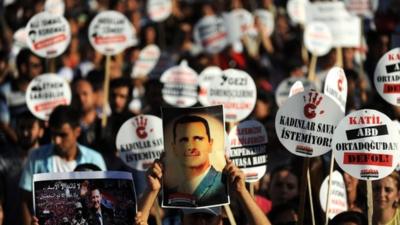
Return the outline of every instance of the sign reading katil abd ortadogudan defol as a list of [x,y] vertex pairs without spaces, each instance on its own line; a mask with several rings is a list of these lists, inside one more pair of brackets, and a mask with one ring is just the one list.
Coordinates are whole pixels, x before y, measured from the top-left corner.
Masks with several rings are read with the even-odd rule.
[[329,97],[321,93],[314,91],[304,91],[287,99],[285,103],[278,110],[275,120],[275,127],[278,138],[287,150],[296,155],[304,157],[314,157],[327,153],[331,148],[332,138],[335,128],[344,115],[339,106]]
[[339,67],[332,67],[334,68],[330,69],[326,77],[325,82],[324,90],[324,94],[332,98],[340,107],[343,112],[345,112],[346,107],[347,95],[347,80],[343,69]]
[[194,39],[197,44],[203,48],[205,52],[213,54],[221,52],[228,44],[228,37],[227,30],[224,23],[223,19],[219,17],[212,15],[214,16],[206,16],[199,20],[194,27],[193,32]]
[[246,177],[246,182],[255,182],[261,179],[264,175],[266,171],[267,167],[267,162],[268,156],[266,147],[268,140],[267,134],[263,124],[255,120],[247,120],[240,122],[236,127],[232,128],[229,134],[230,146],[230,150],[229,154],[230,158],[244,173]]
[[396,125],[384,114],[378,111],[370,109],[362,109],[351,113],[344,118],[339,124],[334,133],[332,144],[332,149],[337,163],[345,172],[356,178],[364,180],[375,180],[380,179],[390,174],[398,164],[400,159],[400,135]]
[[161,154],[163,151],[163,143],[162,120],[156,116],[148,115],[139,115],[128,120],[122,125],[117,134],[116,141],[116,145],[120,158],[129,166],[134,169],[142,171],[147,170],[148,166],[152,164],[154,160],[160,158]]
[[69,44],[71,39],[71,34],[69,24],[67,20],[63,16],[50,13],[45,11],[40,13],[39,13],[30,19],[26,27],[27,37],[27,43],[30,49],[36,54],[41,57],[46,58],[52,58],[56,57],[60,55],[65,51]]

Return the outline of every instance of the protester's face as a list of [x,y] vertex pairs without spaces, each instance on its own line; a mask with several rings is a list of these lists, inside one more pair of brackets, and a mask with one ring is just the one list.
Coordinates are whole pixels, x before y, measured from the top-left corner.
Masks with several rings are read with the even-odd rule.
[[196,213],[192,214],[188,214],[183,216],[183,225],[222,225],[222,217],[220,216],[215,216],[210,214],[204,213]]
[[201,122],[192,122],[190,123],[178,124],[176,128],[176,136],[175,141],[173,144],[173,148],[176,155],[179,159],[185,166],[190,167],[197,167],[209,163],[209,153],[211,153],[213,140],[208,138],[205,125]]
[[82,80],[77,82],[75,91],[79,101],[80,106],[83,112],[87,112],[94,109],[95,107],[95,97],[92,86],[91,85],[89,82],[85,81]]
[[298,195],[298,180],[296,176],[287,170],[283,170],[278,172],[272,177],[270,191],[270,195],[273,205],[278,205],[286,202],[294,198]]
[[275,225],[295,225],[298,220],[298,215],[295,211],[290,209],[287,209],[285,210],[277,213],[280,213],[276,216],[275,217],[274,221],[270,221]]
[[394,202],[398,202],[400,197],[399,191],[397,187],[397,181],[391,177],[386,177],[382,179],[377,181],[374,181],[373,184],[374,206],[374,207],[381,210],[393,208]]
[[52,141],[55,146],[55,149],[59,152],[63,154],[67,154],[71,152],[76,148],[77,142],[77,138],[79,137],[80,133],[80,128],[78,127],[74,128],[69,125],[71,124],[65,123],[60,127],[58,128],[50,128],[52,137]]
[[97,210],[98,209],[101,207],[101,195],[99,190],[97,189],[96,189],[91,192],[91,199],[92,207]]
[[40,58],[34,55],[31,55],[28,60],[28,68],[29,66],[28,75],[29,79],[32,79],[43,73],[43,69],[42,64]]
[[357,186],[359,181],[358,180],[357,178],[353,177],[350,175],[346,173],[344,173],[344,179],[346,187],[346,189],[347,193],[354,192],[357,190]]
[[23,123],[19,124],[17,131],[18,142],[22,148],[26,149],[30,149],[31,148],[36,144],[37,144],[39,140],[43,135],[44,130],[40,126],[38,121],[34,121],[33,123]]
[[112,110],[118,113],[122,112],[125,108],[128,103],[129,94],[129,88],[127,87],[119,87],[112,90],[112,97],[111,101],[112,105]]

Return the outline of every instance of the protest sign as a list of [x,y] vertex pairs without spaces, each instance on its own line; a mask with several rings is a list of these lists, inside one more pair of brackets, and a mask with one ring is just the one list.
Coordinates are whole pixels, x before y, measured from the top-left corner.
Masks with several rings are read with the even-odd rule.
[[43,58],[52,58],[56,57],[60,55],[65,51],[68,46],[70,42],[71,37],[71,33],[69,25],[67,20],[62,16],[54,14],[44,11],[33,16],[29,21],[26,26],[27,38],[27,43],[32,52]]
[[395,124],[384,114],[378,111],[369,109],[362,109],[351,113],[344,118],[338,125],[333,137],[332,146],[336,161],[341,168],[347,173],[356,178],[364,180],[375,180],[380,179],[390,174],[398,164],[400,159],[400,139],[399,132]]
[[222,18],[212,15],[214,16],[208,16],[204,17],[197,22],[193,29],[193,36],[195,41],[197,45],[202,47],[205,52],[212,54],[218,53],[222,51],[226,47],[228,43],[227,34],[227,30],[224,22]]
[[254,17],[259,20],[266,29],[267,33],[268,37],[269,36],[273,33],[275,24],[274,19],[274,15],[270,12],[267,10],[262,9],[258,9],[254,11]]
[[172,1],[170,0],[148,0],[147,3],[147,7],[146,7],[149,18],[153,21],[157,22],[161,22],[165,20],[170,16],[172,9]]
[[63,16],[64,14],[65,9],[65,5],[64,0],[46,0],[44,6],[44,10],[51,13],[56,15]]
[[347,83],[347,79],[343,69],[339,67],[332,67],[334,68],[330,69],[326,77],[325,82],[324,90],[324,94],[332,98],[340,107],[343,112],[345,112],[346,107],[347,95],[347,89],[348,91]]
[[71,90],[69,85],[66,80],[60,77],[55,74],[44,74],[34,78],[29,84],[25,96],[26,102],[29,109],[33,115],[42,120],[48,120],[51,113],[54,108],[59,105],[69,105],[71,102]]
[[400,106],[400,48],[395,48],[386,53],[381,57],[376,66],[374,74],[374,83],[377,90],[381,97],[388,102],[393,105]]
[[326,24],[319,22],[311,22],[306,25],[306,27],[304,33],[304,42],[305,46],[308,50],[308,51],[317,56],[321,56],[325,55],[329,52],[332,47],[332,45],[333,41],[331,32],[329,28]]
[[96,15],[90,23],[89,27],[88,36],[90,43],[96,51],[108,56],[115,55],[122,52],[128,47],[137,44],[136,32],[131,23],[126,17],[126,16],[116,11],[109,11],[104,11]]
[[225,120],[228,122],[237,122],[244,119],[251,113],[255,106],[257,94],[256,87],[254,81],[249,74],[243,71],[235,69],[228,69],[223,71],[223,75],[213,80],[209,87],[209,90],[207,94],[209,104],[214,105],[223,104],[225,113]]
[[291,88],[292,88],[297,81],[301,81],[303,88],[303,90],[317,90],[315,84],[306,78],[302,77],[301,78],[295,77],[290,77],[285,79],[278,85],[278,86],[276,90],[275,99],[278,106],[281,107],[288,98],[290,93]]
[[304,91],[289,98],[278,110],[275,121],[275,127],[277,135],[280,141],[287,150],[296,155],[304,157],[314,157],[324,154],[329,151],[331,147],[332,137],[334,131],[337,125],[344,114],[333,100],[325,95],[314,91]]
[[326,212],[327,203],[327,199],[329,200],[329,206],[328,217],[331,219],[340,213],[348,210],[346,186],[342,174],[337,171],[333,171],[331,179],[332,179],[331,184],[330,194],[328,198],[328,185],[329,175],[325,178],[320,188],[319,197],[322,210]]
[[254,19],[252,14],[248,11],[244,9],[236,9],[232,11],[223,15],[224,21],[225,21],[225,25],[227,28],[228,38],[231,44],[240,41],[241,37],[244,35],[248,35],[255,36],[257,35],[257,31],[254,26]]
[[142,49],[140,53],[138,58],[135,63],[131,74],[131,78],[138,78],[147,77],[149,73],[153,70],[157,63],[160,57],[161,52],[159,48],[155,45],[151,44]]
[[185,208],[201,208],[220,205],[229,203],[229,198],[226,183],[226,175],[221,172],[226,164],[224,156],[225,152],[224,144],[225,140],[224,135],[225,135],[223,115],[223,108],[220,104],[219,106],[188,108],[162,108],[162,115],[165,152],[163,182],[163,197],[162,206],[166,207]]
[[163,150],[163,143],[162,122],[160,118],[150,115],[140,115],[127,120],[121,127],[118,132],[116,138],[116,145],[120,158],[129,166],[134,169],[142,171],[147,171],[148,166],[152,164],[154,160],[159,158]]
[[197,103],[198,91],[197,92],[198,82],[198,76],[196,72],[188,66],[186,61],[182,61],[180,65],[170,68],[163,73],[160,80],[164,85],[162,91],[162,96],[165,102],[173,106],[182,107],[188,107],[192,106]]
[[[132,173],[111,171],[109,172],[82,172],[60,173],[42,173],[33,175],[33,197],[34,213],[38,220],[39,224],[53,225],[68,224],[134,224],[134,219],[136,211],[136,196],[132,177]],[[101,212],[101,218],[96,213],[99,209]]]
[[287,3],[287,10],[289,17],[294,23],[301,24],[301,25],[305,24],[306,18],[306,8],[308,3],[309,5],[309,1],[307,0],[289,0]]
[[374,11],[376,11],[378,7],[378,0],[344,0],[345,5],[347,10],[352,14],[358,16],[366,18],[370,18],[370,19],[374,17]]
[[304,87],[301,81],[299,80],[295,82],[290,89],[289,93],[289,97],[290,97],[296,94],[304,91]]
[[222,71],[219,67],[215,66],[212,66],[205,68],[200,74],[198,78],[199,82],[199,92],[198,99],[200,103],[204,106],[209,106],[207,94],[208,93],[210,84],[217,78],[223,75]]
[[268,137],[263,124],[255,120],[249,120],[238,123],[238,125],[231,129],[229,133],[230,147],[230,158],[234,163],[237,166],[243,171],[246,177],[246,182],[255,182],[261,179],[264,175],[266,171],[267,167],[267,161],[268,157],[267,152],[266,145],[268,141]]

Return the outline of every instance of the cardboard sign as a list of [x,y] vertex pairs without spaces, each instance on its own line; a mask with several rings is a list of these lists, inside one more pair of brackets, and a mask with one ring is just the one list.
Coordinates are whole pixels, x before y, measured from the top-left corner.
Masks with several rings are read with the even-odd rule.
[[211,66],[206,68],[205,68],[200,74],[198,78],[199,80],[199,88],[200,86],[199,92],[198,99],[200,103],[204,106],[210,106],[208,99],[207,92],[208,94],[210,84],[215,80],[215,78],[221,77],[223,74],[223,72],[219,67],[215,66]]
[[265,130],[264,125],[259,122],[255,120],[248,120],[240,123],[236,126],[232,128],[229,134],[230,144],[231,149],[229,154],[230,158],[234,163],[237,166],[243,171],[246,177],[246,182],[254,182],[260,180],[264,175],[266,171],[267,167],[267,158],[268,158],[266,146],[268,139],[267,134]]
[[[137,203],[135,189],[133,181],[132,174],[128,172],[112,171],[98,171],[94,172],[49,173],[33,174],[33,195],[34,215],[39,219],[38,224],[54,225],[75,224],[134,224],[134,218],[137,207]],[[101,220],[96,213],[96,212],[99,207],[101,208]]]
[[138,58],[135,63],[131,74],[131,78],[147,77],[146,76],[153,70],[157,63],[160,57],[160,49],[155,45],[152,44],[147,46],[143,49],[141,51]]
[[[348,210],[347,200],[347,196],[346,187],[342,174],[335,170],[332,174],[331,187],[330,192],[331,192],[329,200],[329,208],[328,217],[331,219],[340,213]],[[320,189],[319,196],[321,207],[325,213],[326,212],[327,196],[328,196],[329,174],[324,180],[322,184]]]
[[347,95],[348,86],[347,85],[347,79],[343,69],[339,67],[332,67],[334,68],[330,69],[326,77],[325,82],[324,90],[324,94],[332,98],[340,107],[343,112],[345,112],[346,107]]
[[55,74],[43,74],[33,79],[28,85],[25,97],[27,105],[32,114],[38,118],[44,120],[48,120],[50,114],[55,107],[59,105],[69,105],[71,102],[71,91],[70,86],[65,79],[60,77]]
[[204,208],[226,204],[229,204],[229,198],[226,180],[226,174],[222,173],[226,163],[224,156],[225,152],[224,144],[225,140],[225,133],[223,115],[223,107],[220,105],[216,106],[191,108],[162,108],[162,115],[165,152],[162,197],[163,195],[162,206],[170,208]]
[[32,52],[43,58],[53,58],[58,56],[62,54],[66,49],[70,42],[71,36],[70,28],[68,22],[64,17],[50,13],[45,11],[37,14],[30,19],[26,27],[27,37],[27,43]]
[[227,45],[228,43],[227,35],[227,31],[224,22],[222,18],[215,16],[206,16],[199,20],[194,27],[193,32],[194,39],[197,45],[202,47],[205,51],[205,52],[213,54],[221,52]]
[[152,21],[159,22],[161,22],[165,20],[170,16],[172,9],[172,1],[170,0],[148,0],[147,3],[147,13],[149,17]]
[[182,61],[182,62],[179,66],[175,66],[165,71],[161,76],[160,80],[164,85],[162,91],[163,98],[165,102],[173,106],[182,107],[188,107],[192,106],[197,103],[197,99],[198,93],[197,89],[198,85],[198,76],[196,72],[188,66],[186,61]]
[[332,35],[329,28],[326,24],[319,22],[312,22],[307,24],[304,33],[304,44],[308,51],[317,56],[321,56],[325,55],[329,52],[332,47],[333,39],[332,40]]
[[243,71],[235,69],[228,69],[223,71],[223,75],[215,79],[210,85],[209,90],[207,94],[208,100],[209,105],[216,105],[220,104],[224,105],[225,115],[225,120],[228,122],[237,122],[242,120],[246,118],[251,113],[255,106],[257,94],[256,87],[254,81],[250,75]]
[[303,88],[303,90],[317,90],[315,84],[306,78],[302,77],[302,78],[293,77],[289,77],[284,80],[278,85],[275,96],[277,105],[281,107],[288,98],[290,93],[291,88],[292,88],[297,81],[301,81]]
[[44,10],[51,13],[56,15],[63,16],[64,14],[65,9],[65,5],[63,0],[46,0],[44,6]]
[[297,81],[296,81],[290,89],[289,96],[290,97],[294,95],[304,91],[304,87],[301,81],[299,80]]
[[243,35],[249,35],[253,36],[257,35],[257,31],[254,26],[254,19],[252,14],[248,11],[244,9],[236,9],[227,14],[225,14],[224,18],[226,26],[227,26],[229,38],[230,42],[233,43],[240,40]]
[[126,16],[116,11],[104,11],[96,15],[90,23],[89,28],[88,37],[91,44],[95,49],[97,51],[103,54],[108,56],[115,55],[123,51],[128,47],[137,44],[136,32],[133,26]]
[[305,91],[289,98],[278,110],[275,121],[275,127],[278,138],[288,151],[296,155],[304,157],[314,157],[327,153],[331,148],[332,136],[337,125],[344,115],[337,104],[332,99],[321,93],[313,91]]
[[400,106],[400,48],[395,48],[386,53],[381,57],[376,66],[374,74],[374,83],[377,90],[381,97],[388,102],[393,105]]
[[333,136],[332,147],[336,161],[343,170],[352,176],[364,180],[375,180],[380,179],[390,174],[398,164],[400,159],[400,139],[399,132],[395,124],[384,114],[378,111],[369,109],[363,109],[351,113],[344,118],[339,124]]
[[345,5],[347,10],[354,15],[366,18],[373,18],[374,16],[374,11],[376,11],[378,7],[378,0],[344,0]]
[[274,19],[274,15],[270,12],[267,10],[262,9],[258,9],[254,11],[254,17],[258,18],[265,28],[266,28],[268,36],[269,36],[273,33],[275,24]]
[[334,2],[317,2],[311,3],[307,5],[307,12],[306,23],[317,22],[321,22],[326,24],[329,28],[333,36],[333,46],[338,47],[356,47],[360,46],[361,29],[360,28],[361,21],[359,17],[351,15],[346,9],[344,3],[340,1],[336,1]]
[[294,23],[301,24],[305,24],[306,18],[306,8],[308,3],[309,5],[309,1],[307,0],[289,0],[287,3],[287,10],[289,17]]
[[127,120],[121,127],[118,132],[116,138],[116,145],[120,158],[129,166],[134,169],[141,171],[146,171],[149,165],[153,163],[155,159],[158,159],[163,151],[163,143],[162,122],[160,118],[150,115],[140,115]]

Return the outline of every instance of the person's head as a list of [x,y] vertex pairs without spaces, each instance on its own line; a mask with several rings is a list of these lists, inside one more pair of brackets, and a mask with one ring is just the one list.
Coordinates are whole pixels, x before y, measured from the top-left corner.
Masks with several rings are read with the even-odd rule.
[[193,115],[188,115],[180,118],[175,121],[173,125],[173,141],[172,145],[175,154],[186,167],[195,168],[202,168],[206,169],[210,165],[209,156],[212,150],[213,140],[210,135],[210,129],[207,120],[199,116]]
[[111,81],[110,88],[110,105],[112,110],[116,113],[120,113],[126,110],[127,110],[131,97],[132,87],[129,79],[122,78],[118,78],[116,79]]
[[382,179],[375,181],[373,181],[373,186],[374,208],[374,212],[375,210],[379,211],[398,208],[399,204],[400,196],[400,177],[397,171],[394,171],[388,176]]
[[293,225],[297,224],[298,218],[299,216],[297,212],[298,210],[298,205],[296,201],[288,201],[288,202],[281,204],[277,206],[273,206],[272,210],[268,213],[268,217],[273,225]]
[[37,76],[43,73],[43,62],[39,57],[35,55],[28,49],[22,49],[18,54],[16,60],[17,67],[19,79],[30,81],[31,80]]
[[297,197],[299,193],[299,180],[298,178],[290,166],[285,165],[276,168],[275,170],[271,172],[270,184],[269,191],[269,195],[273,206],[274,206],[288,202],[288,201]]
[[92,188],[91,193],[90,199],[92,206],[92,208],[96,210],[97,211],[101,209],[101,202],[102,198],[100,190],[97,188],[93,189]]
[[183,209],[182,221],[182,225],[222,225],[222,221],[221,208],[219,207],[209,207],[211,208],[193,209]]
[[82,218],[83,212],[83,207],[81,202],[76,202],[75,205],[75,215],[78,219]]
[[77,106],[82,113],[87,113],[93,110],[95,110],[96,106],[95,104],[96,102],[96,98],[92,84],[87,80],[85,79],[80,79],[74,84],[74,88],[75,98]]
[[345,211],[335,216],[329,223],[329,225],[367,225],[367,220],[364,214],[354,211]]
[[55,146],[55,150],[64,155],[69,154],[77,150],[77,140],[80,134],[81,130],[79,124],[79,116],[77,112],[70,106],[61,105],[56,107],[50,115],[49,121],[49,125],[50,129],[52,142]]
[[17,121],[16,128],[16,132],[18,140],[18,143],[20,147],[25,150],[29,150],[36,147],[39,147],[39,142],[40,138],[42,138],[44,134],[44,122],[35,117],[29,112],[27,112],[18,116]]

